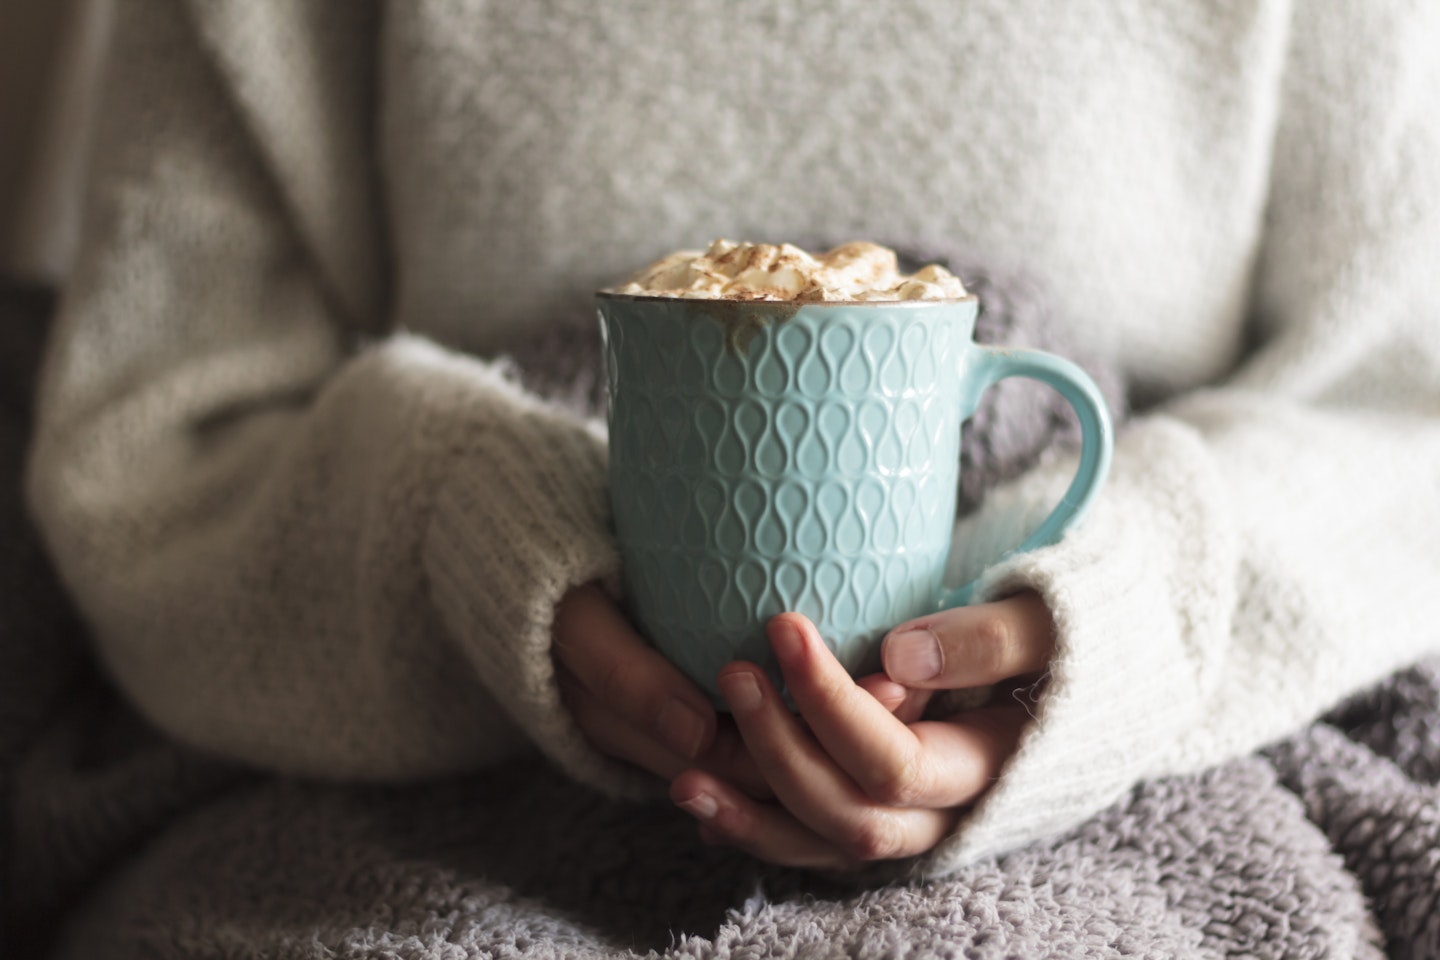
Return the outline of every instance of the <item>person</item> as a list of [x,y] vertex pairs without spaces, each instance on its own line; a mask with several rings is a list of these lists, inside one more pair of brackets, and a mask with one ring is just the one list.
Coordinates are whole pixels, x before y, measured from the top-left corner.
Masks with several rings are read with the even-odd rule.
[[[748,1],[685,7],[578,2],[211,5],[135,0],[118,15],[81,255],[49,348],[28,479],[31,509],[113,680],[153,724],[184,743],[275,772],[350,781],[402,781],[472,771],[536,748],[576,780],[620,796],[665,789],[708,839],[781,864],[826,868],[904,857],[934,875],[1072,827],[1144,778],[1197,770],[1272,742],[1352,692],[1439,647],[1440,282],[1431,262],[1440,246],[1440,13],[1415,0],[1077,5]],[[604,429],[530,395],[492,359],[635,266],[717,236],[781,241],[820,236],[956,249],[1036,281],[1071,334],[1122,372],[1137,414],[1118,439],[1111,479],[1090,516],[1060,543],[988,569],[976,605],[897,626],[884,645],[885,676],[847,678],[803,616],[780,616],[768,632],[800,715],[752,664],[725,668],[726,717],[644,643],[617,603],[618,565],[607,522]],[[1073,468],[1062,456],[993,492],[955,531],[957,578],[1048,511]],[[947,692],[1037,679],[1036,701],[946,710]]]

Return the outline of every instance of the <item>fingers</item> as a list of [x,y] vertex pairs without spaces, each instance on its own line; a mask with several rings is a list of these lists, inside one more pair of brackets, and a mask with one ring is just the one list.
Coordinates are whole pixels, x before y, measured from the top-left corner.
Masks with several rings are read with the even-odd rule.
[[917,689],[906,687],[891,680],[882,673],[864,676],[856,679],[855,684],[876,699],[900,721],[907,724],[918,721],[922,716],[933,695],[931,691]]
[[[907,727],[880,702],[859,687],[827,649],[813,624],[802,616],[787,614],[773,618],[767,630],[790,695],[823,752],[871,798],[907,806],[914,805],[910,796],[899,796],[898,781],[913,782],[921,773],[920,743]],[[746,718],[736,709],[736,722],[750,743]],[[767,773],[764,761],[757,755],[757,764]],[[770,736],[770,747],[779,741]]]
[[722,722],[712,745],[693,765],[735,785],[749,797],[757,800],[766,801],[775,799],[773,791],[757,767],[747,747],[733,722],[726,720]]
[[1031,719],[1029,712],[1017,703],[973,708],[957,718],[913,724],[911,729],[921,744],[922,753],[943,775],[932,779],[934,794],[920,794],[922,801],[932,802],[935,797],[966,796],[965,804],[972,804],[999,778],[1005,763],[1015,752],[1025,728]]
[[990,603],[942,611],[898,626],[887,635],[882,644],[882,659],[886,675],[893,681],[915,688],[938,690],[983,686],[1045,669],[1054,650],[1054,626],[1050,611],[1038,594],[1028,590],[1013,597]]
[[[873,801],[830,758],[787,707],[764,673],[752,664],[735,664],[722,671],[719,682],[756,765],[773,789],[779,806],[758,804],[697,771],[688,771],[672,785],[672,798],[704,824],[711,833],[768,861],[791,865],[840,867],[866,861],[911,856],[929,849],[949,832],[956,814],[949,810],[895,808]],[[878,704],[874,704],[889,722],[898,723]]]
[[637,727],[590,693],[569,670],[561,668],[557,673],[564,702],[571,715],[592,746],[606,755],[634,765],[669,780],[695,762],[664,744],[653,731]]
[[758,859],[786,866],[814,869],[845,870],[856,865],[839,847],[804,826],[781,807],[756,802],[723,781],[698,770],[691,770],[676,778],[670,788],[670,799],[700,822],[703,836],[741,849]]
[[[886,857],[912,855],[928,850],[953,831],[962,811],[958,808],[901,812],[876,804],[867,804],[854,815],[855,828],[824,835],[783,805],[758,802],[709,773],[692,769],[673,780],[669,796],[701,824],[702,835],[709,841],[732,845],[762,860],[787,866],[844,871],[854,869],[867,861]],[[975,725],[982,740],[988,728],[996,732],[995,742],[1013,742],[1024,721],[1023,709],[987,708],[982,712],[994,714]],[[946,723],[925,724],[944,737]],[[957,738],[963,740],[965,731],[955,731]],[[903,838],[897,843],[892,839],[903,832]],[[998,769],[998,760],[990,769]]]
[[[904,722],[852,680],[806,618],[787,614],[771,620],[771,641],[790,694],[805,721],[816,747],[872,801],[889,806],[940,809],[970,804],[997,778],[1002,763],[1012,753],[1028,715],[1017,707],[967,711],[962,717],[940,722]],[[769,778],[771,772],[762,750],[771,750],[781,735],[774,730],[754,735],[745,715],[736,710],[736,720],[762,772]],[[786,747],[792,753],[800,748],[791,743]],[[771,779],[779,796],[785,792]],[[757,747],[756,740],[766,742],[766,748]]]
[[[670,799],[700,822],[702,834],[709,842],[725,843],[740,849],[761,860],[785,866],[846,872],[887,854],[875,855],[875,841],[865,839],[862,833],[842,843],[822,835],[804,824],[783,806],[758,802],[702,771],[688,771],[671,784]],[[911,820],[928,820],[926,824],[910,824],[915,854],[931,847],[953,829],[956,814],[944,811],[924,811],[912,813]],[[870,836],[887,837],[892,830],[883,827]]]
[[[895,807],[870,798],[789,710],[762,670],[750,664],[734,664],[723,670],[718,681],[756,765],[774,791],[779,804],[799,824],[836,847],[848,862],[907,857],[928,850],[945,835],[954,815],[946,810]],[[775,823],[756,814],[729,825],[729,838],[738,844],[762,844]],[[860,722],[879,720],[904,734],[905,728],[882,706],[851,684],[851,690],[874,708]],[[735,833],[743,827],[757,832],[752,836]],[[725,821],[717,829],[726,829]]]
[[[671,798],[700,821],[705,837],[733,845],[763,859],[787,865],[843,869],[865,861],[911,856],[930,849],[953,830],[961,811],[989,788],[1016,747],[1030,717],[1023,705],[1014,703],[971,709],[942,721],[919,720],[932,692],[909,688],[882,674],[852,680],[805,617],[789,613],[772,619],[767,632],[798,716],[792,713],[766,675],[752,664],[733,664],[720,673],[719,684],[756,768],[773,789],[776,803],[757,802],[721,778],[691,768],[672,782]],[[1052,648],[1048,613],[1028,608],[1029,600],[1020,598],[997,613],[1036,650]],[[994,659],[991,668],[1030,665],[1028,654]]]
[[566,704],[577,724],[594,747],[602,753],[639,767],[663,779],[672,780],[690,767],[701,768],[733,784],[749,796],[763,800],[773,797],[773,792],[751,759],[748,751],[733,725],[722,725],[705,751],[697,758],[686,757],[662,743],[649,731],[637,727],[592,694],[566,668],[560,668],[558,677]]
[[[690,759],[698,757],[713,743],[716,727],[715,712],[702,692],[635,632],[613,601],[595,586],[581,586],[569,592],[558,607],[555,620],[553,653],[558,663],[569,675],[567,701],[582,729],[593,738],[605,738],[628,759],[645,766],[659,748]],[[637,738],[651,740],[642,748]]]

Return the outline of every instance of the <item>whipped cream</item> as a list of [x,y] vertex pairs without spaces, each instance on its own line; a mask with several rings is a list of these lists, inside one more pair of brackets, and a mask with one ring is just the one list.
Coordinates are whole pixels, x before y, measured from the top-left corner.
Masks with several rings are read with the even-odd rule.
[[738,243],[719,238],[704,251],[684,250],[673,253],[641,269],[610,291],[623,294],[702,299],[793,301],[879,301],[955,299],[968,295],[960,279],[943,267],[933,263],[911,274],[900,274],[894,250],[872,242],[850,242],[816,255],[791,244]]

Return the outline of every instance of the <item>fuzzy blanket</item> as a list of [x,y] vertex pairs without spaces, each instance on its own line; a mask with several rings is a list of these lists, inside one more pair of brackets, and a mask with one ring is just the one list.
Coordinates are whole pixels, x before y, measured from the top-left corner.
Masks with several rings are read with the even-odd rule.
[[[84,656],[82,634],[18,509],[18,472],[27,418],[28,379],[46,302],[7,293],[0,463],[4,470],[4,566],[0,568],[0,795],[6,804],[4,957],[397,957],[914,957],[1440,957],[1440,660],[1406,670],[1271,749],[1199,775],[1146,783],[1072,832],[932,881],[828,877],[765,866],[734,852],[700,845],[691,819],[670,807],[612,803],[577,786],[538,761],[521,762],[461,781],[382,788],[283,781],[230,766],[161,739],[116,696]],[[1044,401],[1017,389],[986,407],[966,451],[968,474],[978,485],[1022,468],[1065,423]],[[1042,328],[992,307],[987,335],[1049,347]],[[595,398],[580,366],[529,374],[539,387],[563,385],[576,405]],[[521,372],[538,369],[521,349],[515,361]],[[533,356],[553,354],[553,343],[537,343]],[[1030,432],[998,428],[1024,420]]]

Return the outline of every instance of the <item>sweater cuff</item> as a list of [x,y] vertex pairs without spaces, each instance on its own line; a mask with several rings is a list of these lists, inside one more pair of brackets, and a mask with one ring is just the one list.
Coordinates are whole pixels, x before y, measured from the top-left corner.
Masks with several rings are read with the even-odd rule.
[[477,671],[481,681],[510,719],[545,755],[572,776],[612,795],[641,796],[652,792],[639,774],[593,749],[561,702],[551,657],[552,627],[556,604],[571,587],[596,580],[616,591],[619,562],[609,524],[606,442],[601,428],[539,401],[482,363],[427,347],[431,362],[459,373],[480,390],[466,400],[474,414],[462,436],[453,437],[429,517],[423,550],[432,599],[448,632]]
[[[1196,611],[1230,609],[1224,595],[1196,605],[1195,591],[1224,592],[1233,558],[1218,515],[1217,480],[1192,432],[1171,423],[1151,423],[1128,430],[1116,463],[1145,465],[1136,471],[1118,470],[1088,517],[1055,546],[1009,558],[981,576],[974,602],[983,602],[1029,588],[1038,592],[1053,612],[1057,641],[1044,692],[1032,708],[1032,720],[996,783],[965,816],[956,831],[914,866],[917,873],[933,876],[1068,830],[1117,800],[1143,777],[1199,766],[1202,759],[1180,755],[1181,732],[1195,722],[1229,628],[1222,615]],[[988,550],[1043,517],[1068,482],[1071,464],[1057,463],[1002,494],[956,531],[961,568],[977,543]]]

